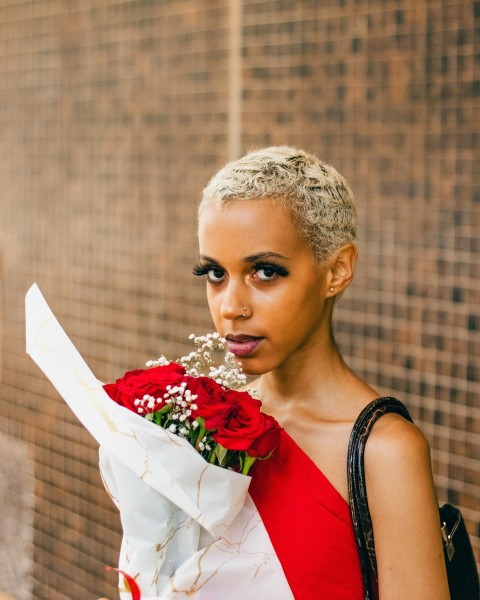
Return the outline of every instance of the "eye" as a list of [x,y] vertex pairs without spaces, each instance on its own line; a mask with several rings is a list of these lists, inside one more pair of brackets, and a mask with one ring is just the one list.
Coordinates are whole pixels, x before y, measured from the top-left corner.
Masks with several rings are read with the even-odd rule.
[[285,268],[279,265],[273,264],[264,264],[258,264],[254,266],[255,271],[253,277],[261,281],[266,282],[271,281],[279,277],[287,277],[289,273]]
[[216,265],[195,265],[192,271],[194,275],[199,276],[205,276],[206,274],[207,280],[211,283],[219,283],[223,281],[225,277],[225,273],[223,269]]
[[258,269],[256,272],[256,276],[261,280],[268,280],[273,279],[276,275],[277,274],[274,268],[272,267],[263,267],[265,268]]
[[207,275],[207,280],[212,283],[219,283],[223,281],[225,277],[225,273],[224,273],[223,269],[222,269],[218,267],[209,267],[211,268],[207,268],[206,277]]

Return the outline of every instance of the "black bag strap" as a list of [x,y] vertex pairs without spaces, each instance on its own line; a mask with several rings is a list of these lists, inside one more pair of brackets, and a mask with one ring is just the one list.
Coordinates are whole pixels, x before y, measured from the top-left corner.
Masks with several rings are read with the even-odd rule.
[[411,422],[412,419],[405,405],[394,397],[380,397],[369,404],[362,410],[355,423],[350,438],[348,450],[347,469],[350,508],[356,541],[360,558],[365,595],[365,600],[374,600],[373,582],[378,579],[373,530],[368,505],[364,467],[364,456],[367,439],[376,421],[387,412],[399,414]]

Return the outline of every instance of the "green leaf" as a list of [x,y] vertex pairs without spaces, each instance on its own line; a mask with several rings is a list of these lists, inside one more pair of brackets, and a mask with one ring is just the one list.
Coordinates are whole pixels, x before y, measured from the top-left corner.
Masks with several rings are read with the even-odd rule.
[[217,443],[214,450],[216,456],[219,464],[220,466],[224,466],[226,462],[227,458],[228,450],[221,445]]
[[164,426],[170,412],[170,406],[166,405],[160,410],[154,412],[153,415],[153,421],[154,423],[163,427]]
[[244,455],[244,457],[242,461],[241,459],[242,467],[241,473],[245,475],[247,475],[251,467],[254,463],[257,457],[252,456],[248,455]]

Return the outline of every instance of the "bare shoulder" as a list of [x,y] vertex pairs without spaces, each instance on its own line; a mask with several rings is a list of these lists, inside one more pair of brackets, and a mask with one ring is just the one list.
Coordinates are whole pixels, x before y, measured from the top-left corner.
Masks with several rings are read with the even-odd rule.
[[365,452],[366,469],[376,471],[375,467],[380,469],[394,465],[398,467],[402,465],[406,468],[417,466],[420,462],[430,464],[430,450],[428,441],[422,431],[413,423],[394,413],[388,413],[380,418],[375,425],[369,437]]
[[414,424],[395,414],[386,414],[377,421],[368,440],[365,451],[365,470],[368,501],[374,527],[381,528],[385,525],[391,530],[393,521],[400,517],[407,521],[412,512],[427,513],[438,520],[438,509],[432,471],[429,444],[421,430]]

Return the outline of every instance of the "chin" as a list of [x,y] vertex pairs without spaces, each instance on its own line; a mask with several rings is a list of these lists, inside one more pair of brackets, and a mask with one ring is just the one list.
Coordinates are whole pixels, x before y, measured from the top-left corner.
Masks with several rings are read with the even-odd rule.
[[241,363],[243,372],[248,376],[257,377],[266,373],[271,369],[265,367],[258,359],[252,358],[243,358],[243,359],[239,357],[237,361]]

